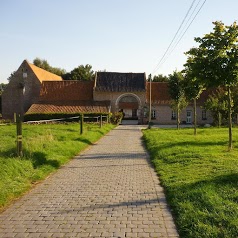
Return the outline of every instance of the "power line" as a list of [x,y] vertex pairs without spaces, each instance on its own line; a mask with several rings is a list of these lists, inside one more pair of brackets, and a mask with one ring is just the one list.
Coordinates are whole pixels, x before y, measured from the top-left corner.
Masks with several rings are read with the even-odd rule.
[[188,10],[185,16],[178,29],[169,45],[164,54],[155,68],[157,68],[158,64],[159,66],[160,64],[166,55],[174,41],[180,30],[186,19],[194,4],[196,0],[193,0],[193,1]]
[[196,14],[193,18],[189,25],[188,25],[186,29],[175,45],[173,49],[171,50],[170,55],[172,53],[174,49],[175,49],[182,39],[188,30],[195,19],[201,10],[204,5],[206,1],[207,0],[204,0],[204,1]]
[[187,25],[187,27],[184,32],[182,30],[182,34],[180,31],[179,37],[171,51],[170,49],[175,40],[175,39],[183,25],[191,10],[193,6],[196,1],[197,0],[193,0],[193,1],[186,14],[184,18],[171,42],[166,50],[164,54],[157,65],[156,66],[153,71],[152,74],[156,72],[159,68],[167,59],[171,54],[180,42],[186,33],[193,22],[197,16],[199,12],[200,12],[206,1],[207,0],[204,0],[202,4],[189,24],[188,23],[192,17],[195,12],[201,1],[202,0],[199,0],[187,21],[185,25],[186,26],[182,28],[184,29]]

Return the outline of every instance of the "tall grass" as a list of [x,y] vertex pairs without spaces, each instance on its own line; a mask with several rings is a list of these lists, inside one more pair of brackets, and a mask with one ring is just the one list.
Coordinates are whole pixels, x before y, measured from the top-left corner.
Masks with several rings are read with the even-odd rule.
[[[156,129],[144,131],[144,138],[157,172],[165,189],[167,198],[173,212],[181,238],[225,238],[231,238],[238,237],[238,144],[236,139],[234,142],[234,150],[228,153],[228,134],[227,129],[214,129],[200,129],[198,135],[194,137],[192,129],[172,130],[174,129]],[[234,128],[234,135],[238,135],[238,129]]]
[[30,125],[23,125],[23,158],[16,157],[16,130],[15,125],[0,126],[0,189],[0,211],[14,199],[21,195],[31,187],[36,182],[43,179],[51,173],[70,160],[70,159],[88,146],[96,141],[114,127],[113,125],[109,124],[105,125],[100,129],[98,125],[92,124],[84,124],[84,134],[80,136],[79,129],[80,131],[79,124],[75,123],[71,123],[67,124]]

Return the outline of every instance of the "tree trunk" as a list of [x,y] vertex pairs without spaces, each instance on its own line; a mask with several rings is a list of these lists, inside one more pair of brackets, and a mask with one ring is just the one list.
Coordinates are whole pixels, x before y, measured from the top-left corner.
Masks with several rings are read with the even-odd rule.
[[220,128],[221,127],[222,117],[220,112],[218,112],[218,128]]
[[179,103],[177,106],[177,127],[178,131],[180,127],[180,118],[179,107]]
[[229,144],[228,149],[231,150],[232,150],[232,103],[231,90],[229,85],[228,87],[228,117],[229,133]]
[[194,135],[197,135],[197,111],[196,98],[194,98]]

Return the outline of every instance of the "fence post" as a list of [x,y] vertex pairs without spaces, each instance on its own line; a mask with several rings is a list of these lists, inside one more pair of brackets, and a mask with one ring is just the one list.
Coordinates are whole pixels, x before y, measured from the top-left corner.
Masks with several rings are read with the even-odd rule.
[[83,126],[84,116],[82,113],[80,116],[80,134],[83,134]]
[[16,120],[17,136],[17,155],[18,157],[22,157],[23,154],[22,149],[22,123],[21,116],[20,114],[16,114]]
[[102,128],[102,115],[100,115],[100,128]]

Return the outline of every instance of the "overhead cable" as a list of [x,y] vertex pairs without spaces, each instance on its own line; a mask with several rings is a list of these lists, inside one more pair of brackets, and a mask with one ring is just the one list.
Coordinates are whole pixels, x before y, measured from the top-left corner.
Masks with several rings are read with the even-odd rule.
[[[168,47],[165,52],[161,58],[159,62],[155,67],[152,73],[152,74],[156,72],[167,59],[169,56],[174,50],[180,42],[186,33],[193,22],[204,5],[206,1],[207,0],[204,0],[197,12],[195,14],[196,9],[197,9],[201,2],[201,0],[198,1],[191,14],[190,13],[194,5],[196,1],[197,0],[193,0],[193,1],[188,10],[185,16],[178,29]],[[181,30],[181,28],[186,30],[179,31]],[[192,17],[193,15],[194,15],[193,19]],[[190,14],[190,16],[188,15]],[[190,19],[192,18],[192,20]],[[187,19],[187,21],[185,20]],[[172,46],[173,44],[173,48]],[[189,16],[189,19],[188,17]],[[186,24],[185,22],[186,21]]]

